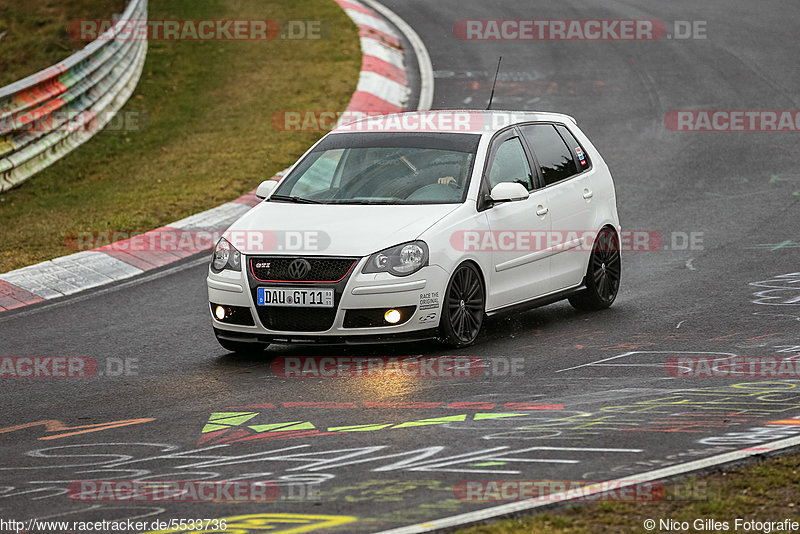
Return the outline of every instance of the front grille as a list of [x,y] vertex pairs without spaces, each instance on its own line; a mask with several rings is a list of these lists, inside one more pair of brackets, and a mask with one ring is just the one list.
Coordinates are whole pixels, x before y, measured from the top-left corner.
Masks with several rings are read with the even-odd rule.
[[278,331],[321,332],[330,329],[336,317],[337,308],[306,308],[284,307],[258,306],[257,311],[262,324],[268,329]]
[[[275,256],[249,258],[250,271],[248,277],[253,301],[257,302],[258,287],[304,288],[308,289],[310,284],[314,284],[313,289],[334,289],[334,304],[333,308],[256,306],[256,311],[262,325],[269,330],[287,332],[321,332],[329,330],[334,324],[344,288],[359,258],[348,257],[310,257]],[[301,278],[292,278],[290,265],[297,260],[308,263],[308,272]]]
[[[255,257],[250,259],[250,269],[253,276],[260,281],[311,283],[334,283],[343,279],[355,265],[357,258],[323,258],[267,257]],[[310,270],[300,278],[291,277],[289,267],[292,262],[304,258],[310,265]]]

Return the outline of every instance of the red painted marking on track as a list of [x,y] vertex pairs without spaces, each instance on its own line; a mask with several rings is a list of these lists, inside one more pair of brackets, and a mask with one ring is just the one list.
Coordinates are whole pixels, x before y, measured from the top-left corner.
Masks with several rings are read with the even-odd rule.
[[223,434],[228,433],[229,429],[220,430],[204,433],[201,436],[196,446],[200,446],[211,441],[216,438]]
[[452,402],[444,407],[447,409],[456,409],[460,410],[465,409],[471,409],[490,410],[495,409],[496,403],[479,402]]
[[783,335],[780,333],[769,333],[771,334],[766,334],[759,336],[744,339],[746,340],[744,341],[758,340],[767,337],[779,335]]
[[735,333],[717,337],[713,338],[711,338],[707,341],[718,341],[733,337],[741,333],[739,332],[735,332]]
[[282,402],[284,408],[353,408],[357,408],[356,404],[352,402],[330,402],[325,401],[321,402]]
[[224,434],[220,437],[218,439],[214,440],[212,444],[216,445],[217,444],[228,443],[239,438],[253,435],[250,430],[239,428],[235,430],[232,429],[222,430]]

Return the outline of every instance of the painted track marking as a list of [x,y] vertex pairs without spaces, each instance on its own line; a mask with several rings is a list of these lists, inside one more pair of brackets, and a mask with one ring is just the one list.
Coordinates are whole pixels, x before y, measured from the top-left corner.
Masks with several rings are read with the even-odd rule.
[[[783,449],[800,446],[800,436],[780,440],[754,447],[750,447],[668,467],[609,481],[612,486],[620,488],[652,481],[664,481],[684,474],[738,461],[767,452],[773,452]],[[532,510],[559,502],[566,502],[576,497],[566,492],[531,499],[502,505],[399,528],[380,532],[377,534],[413,534],[429,532],[451,527],[461,526],[486,520],[513,513]],[[587,493],[583,497],[603,492],[602,487]]]

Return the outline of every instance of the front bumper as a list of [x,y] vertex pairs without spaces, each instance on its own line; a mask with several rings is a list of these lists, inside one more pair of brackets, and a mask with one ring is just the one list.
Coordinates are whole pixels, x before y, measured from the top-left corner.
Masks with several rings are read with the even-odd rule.
[[[215,305],[249,308],[254,324],[250,326],[220,321],[209,307],[214,329],[219,337],[235,341],[302,343],[328,343],[345,344],[413,340],[435,337],[440,320],[442,301],[450,275],[438,265],[430,265],[407,277],[397,277],[387,273],[361,274],[366,258],[359,259],[347,278],[337,283],[307,283],[302,286],[308,289],[336,289],[336,296],[332,322],[325,322],[331,326],[319,331],[319,321],[309,318],[310,329],[303,326],[303,315],[317,313],[319,309],[302,308],[280,309],[294,316],[290,323],[298,325],[291,329],[268,328],[264,307],[256,307],[254,293],[257,287],[299,287],[291,283],[258,281],[248,271],[251,263],[245,257],[242,272],[228,271],[214,273],[209,269],[207,280],[209,302]],[[349,321],[345,321],[349,310],[412,307],[414,312],[409,319],[397,325],[358,327],[345,327],[354,324],[352,312]]]

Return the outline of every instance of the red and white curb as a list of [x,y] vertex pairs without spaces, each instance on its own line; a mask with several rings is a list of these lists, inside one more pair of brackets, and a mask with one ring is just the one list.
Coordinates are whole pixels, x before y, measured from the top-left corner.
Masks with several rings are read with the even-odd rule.
[[[175,250],[156,249],[139,251],[139,247],[129,246],[131,238],[108,246],[76,253],[5,273],[0,275],[0,312],[68,295],[135,276],[149,270],[164,266],[208,249],[190,246]],[[346,110],[351,112],[392,113],[407,109],[410,91],[399,37],[393,28],[374,10],[355,0],[335,0],[358,27],[362,52],[362,66],[357,87]],[[157,234],[191,230],[222,231],[259,202],[252,192],[233,201],[169,224],[140,236],[150,243],[169,243],[169,239],[159,239]],[[284,171],[271,178],[280,179]]]
[[407,108],[409,91],[400,40],[391,27],[373,10],[353,0],[335,0],[358,27],[362,51],[362,67],[357,88],[346,111],[397,112]]

